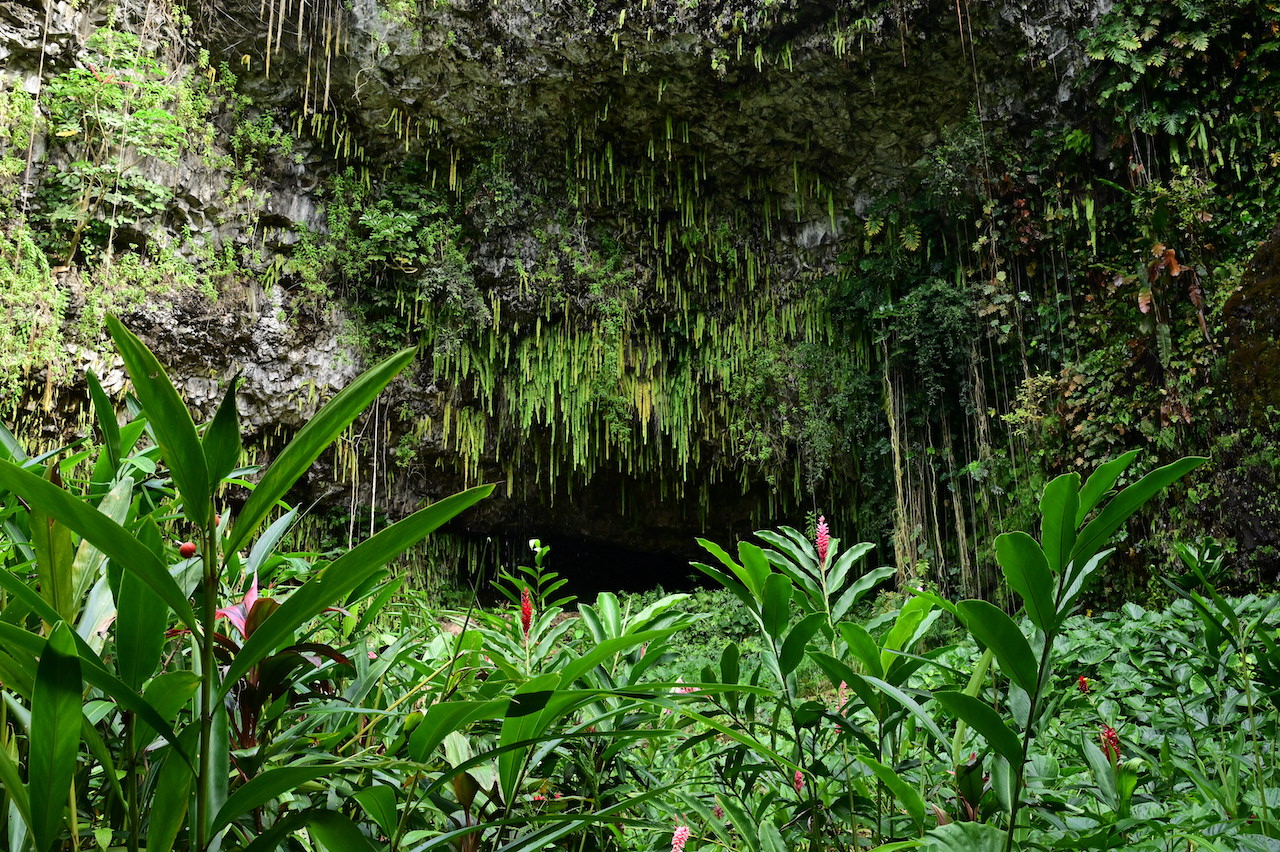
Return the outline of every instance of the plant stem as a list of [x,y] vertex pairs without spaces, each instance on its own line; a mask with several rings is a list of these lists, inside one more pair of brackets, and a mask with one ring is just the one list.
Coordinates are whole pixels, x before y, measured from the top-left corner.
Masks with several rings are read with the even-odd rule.
[[1018,817],[1021,806],[1021,797],[1024,784],[1024,774],[1034,730],[1039,701],[1044,691],[1055,634],[1046,633],[1042,634],[1044,639],[1034,692],[1029,698],[1027,718],[1023,733],[1021,760],[1014,773],[1009,825],[1004,848],[1005,852],[1012,852]]
[[199,735],[199,751],[196,790],[196,816],[192,834],[196,840],[192,847],[199,852],[206,852],[211,840],[209,833],[213,815],[210,813],[214,779],[213,752],[213,721],[218,677],[214,659],[214,634],[216,618],[218,585],[215,531],[210,527],[203,531],[203,546],[201,550],[202,572],[202,594],[200,646],[200,677],[201,713]]

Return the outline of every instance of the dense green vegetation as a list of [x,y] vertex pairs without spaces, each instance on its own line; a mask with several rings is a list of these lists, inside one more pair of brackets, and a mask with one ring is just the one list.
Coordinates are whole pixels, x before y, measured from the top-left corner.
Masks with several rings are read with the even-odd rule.
[[[1051,19],[1083,51],[1061,78],[1047,46],[1026,35],[1024,85],[1062,88],[1060,107],[1036,106],[1048,119],[990,102],[989,38],[999,31],[989,3],[966,5],[957,24],[928,4],[851,3],[814,18],[793,2],[761,3],[723,20],[704,86],[726,100],[775,89],[820,66],[879,73],[875,63],[900,40],[905,63],[913,25],[958,41],[972,59],[972,102],[953,109],[894,180],[848,195],[842,175],[806,143],[776,146],[785,156],[721,172],[719,133],[678,102],[660,122],[633,128],[623,105],[582,105],[530,143],[488,126],[393,110],[381,132],[404,144],[398,162],[327,98],[333,50],[317,33],[344,26],[334,9],[298,23],[297,48],[309,66],[300,105],[255,102],[237,75],[271,75],[281,36],[232,57],[189,51],[150,20],[137,33],[109,18],[72,65],[57,67],[36,102],[14,81],[5,81],[0,138],[0,305],[0,391],[26,433],[40,430],[32,402],[70,404],[59,392],[79,380],[78,347],[102,346],[101,316],[167,298],[234,298],[246,288],[287,289],[289,320],[302,323],[338,299],[351,321],[343,339],[363,358],[413,344],[431,356],[417,384],[440,389],[430,408],[400,407],[388,414],[383,490],[429,470],[459,481],[505,480],[514,498],[546,506],[608,474],[620,479],[623,504],[656,492],[686,508],[692,526],[715,514],[712,491],[727,481],[750,495],[757,524],[797,519],[804,510],[840,511],[854,534],[892,551],[902,573],[953,594],[988,595],[998,587],[994,534],[1028,522],[1027,508],[1049,478],[1139,448],[1151,467],[1188,453],[1210,456],[1215,467],[1192,502],[1233,506],[1226,518],[1181,509],[1169,527],[1216,535],[1238,556],[1235,589],[1274,577],[1277,543],[1255,530],[1275,527],[1274,422],[1266,393],[1242,396],[1231,377],[1226,306],[1250,256],[1272,225],[1280,134],[1275,113],[1276,9],[1266,0],[1123,0],[1098,17]],[[652,75],[659,102],[672,87],[627,40],[701,25],[699,3],[585,13],[613,39],[621,88]],[[448,2],[388,10],[386,19],[466,61],[508,62],[493,45],[458,46]],[[285,174],[318,168],[320,218],[287,225],[264,210]],[[1169,533],[1153,524],[1146,549],[1121,555],[1127,570],[1104,590],[1117,600],[1152,583],[1146,566],[1172,564]],[[383,446],[351,436],[339,467],[359,485],[363,459]],[[184,168],[208,183],[198,205],[177,189]],[[172,12],[172,34],[200,34],[201,21]],[[61,412],[83,430],[92,413],[79,403]]]
[[1008,590],[1022,602],[1020,620],[980,598],[953,602],[909,585],[895,604],[872,604],[872,595],[896,570],[864,566],[871,544],[843,548],[820,517],[811,534],[784,527],[729,551],[703,540],[710,564],[696,564],[734,603],[680,594],[624,602],[610,592],[568,614],[544,544],[532,540],[533,562],[498,579],[511,604],[498,610],[434,611],[387,574],[390,560],[493,490],[488,486],[441,500],[329,561],[284,549],[296,512],[277,505],[293,482],[412,358],[402,351],[351,383],[282,450],[232,517],[226,489],[245,482],[233,386],[213,420],[198,430],[156,357],[116,320],[110,328],[133,380],[139,406],[124,426],[92,377],[99,432],[94,446],[31,459],[6,430],[0,469],[4,529],[1,583],[0,827],[14,852],[72,848],[381,850],[594,848],[860,849],[1274,849],[1280,838],[1276,745],[1280,718],[1280,633],[1275,599],[1223,599],[1213,587],[1225,555],[1213,544],[1180,547],[1187,573],[1167,588],[1176,602],[1163,613],[1129,605],[1120,615],[1079,616],[1080,601],[1114,549],[1114,537],[1142,505],[1204,462],[1191,457],[1134,477],[1134,452],[1101,465],[1085,480],[1072,472],[1051,480],[1039,501],[1036,533],[1003,533],[993,544]]

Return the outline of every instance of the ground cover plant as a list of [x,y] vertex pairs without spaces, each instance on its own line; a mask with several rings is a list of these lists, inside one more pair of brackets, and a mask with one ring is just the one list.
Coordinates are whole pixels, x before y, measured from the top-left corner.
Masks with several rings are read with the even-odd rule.
[[[390,357],[343,390],[260,474],[242,468],[234,386],[211,422],[197,428],[155,356],[117,321],[110,328],[134,383],[125,424],[91,376],[98,435],[36,459],[2,431],[0,542],[0,826],[8,849],[481,850],[824,849],[1280,849],[1280,783],[1274,745],[1280,738],[1280,653],[1275,598],[1225,599],[1213,587],[1226,557],[1209,541],[1179,547],[1186,573],[1169,581],[1169,608],[1080,615],[1080,601],[1130,516],[1203,461],[1187,458],[1122,483],[1135,453],[1104,463],[1086,480],[1068,473],[1045,487],[1032,530],[1003,533],[992,544],[1017,611],[907,587],[899,605],[870,616],[870,604],[895,571],[867,566],[870,545],[843,547],[821,518],[812,533],[783,527],[727,549],[708,539],[700,571],[723,592],[627,598],[608,593],[573,607],[541,541],[531,541],[532,564],[504,572],[497,584],[510,603],[497,609],[438,610],[400,584],[385,567],[398,553],[487,495],[488,486],[447,497],[333,558],[290,552],[286,533],[299,514],[281,503],[291,484],[413,358],[410,350]],[[699,628],[710,622],[737,635],[719,644]],[[242,505],[230,505],[229,485],[250,489]]]

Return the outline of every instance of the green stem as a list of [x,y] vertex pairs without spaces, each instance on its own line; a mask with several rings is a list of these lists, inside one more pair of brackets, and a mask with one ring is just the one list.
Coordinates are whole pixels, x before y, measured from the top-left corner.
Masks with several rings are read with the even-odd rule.
[[1021,806],[1021,796],[1024,783],[1024,772],[1030,749],[1030,742],[1033,737],[1037,710],[1045,685],[1054,638],[1053,634],[1045,633],[1035,691],[1029,698],[1028,712],[1022,740],[1021,760],[1014,773],[1009,825],[1004,848],[1005,852],[1012,852],[1014,845],[1014,837],[1017,827],[1017,819]]
[[199,637],[201,713],[199,735],[199,749],[196,792],[196,816],[192,834],[195,839],[193,847],[198,852],[206,852],[212,839],[209,835],[213,815],[211,810],[215,768],[213,764],[213,726],[218,677],[214,654],[218,587],[216,544],[216,531],[209,527],[203,531],[203,546],[201,550],[202,573],[201,632]]
[[127,797],[126,805],[128,814],[127,852],[138,852],[141,822],[138,798],[137,759],[135,736],[136,730],[136,719],[132,711],[124,714],[125,730],[125,745],[127,768],[125,776]]

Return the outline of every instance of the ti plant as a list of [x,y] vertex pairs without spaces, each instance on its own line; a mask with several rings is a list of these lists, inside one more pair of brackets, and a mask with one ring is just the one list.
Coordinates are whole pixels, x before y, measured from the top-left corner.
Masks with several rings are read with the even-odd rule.
[[[952,612],[996,661],[1007,684],[1002,701],[989,702],[980,696],[990,658],[985,655],[967,689],[934,691],[933,699],[960,721],[957,742],[963,742],[966,726],[984,739],[993,758],[990,770],[992,788],[1008,814],[1006,829],[976,822],[954,822],[930,831],[931,848],[959,852],[1013,850],[1027,827],[1023,822],[1033,741],[1052,712],[1053,646],[1067,617],[1073,613],[1088,582],[1114,550],[1106,547],[1113,534],[1146,502],[1207,459],[1189,457],[1153,471],[1114,495],[1095,515],[1094,511],[1111,492],[1120,476],[1136,457],[1136,450],[1101,466],[1081,485],[1079,473],[1062,474],[1047,485],[1040,501],[1040,541],[1023,531],[1002,534],[995,541],[996,556],[1009,587],[1020,596],[1030,627],[1026,633],[1008,614],[985,600],[966,600],[953,604],[930,595],[934,603]],[[970,774],[971,767],[956,764],[957,781]]]
[[[254,545],[254,538],[295,482],[412,360],[413,350],[403,350],[365,373],[330,400],[275,458],[234,518],[220,519],[217,501],[243,452],[233,384],[202,433],[155,355],[114,317],[107,321],[145,415],[122,428],[97,382],[89,380],[104,444],[84,496],[61,483],[56,463],[27,459],[9,441],[0,464],[0,488],[29,506],[29,517],[10,511],[3,524],[12,557],[0,570],[4,609],[0,622],[0,678],[19,712],[9,719],[26,730],[26,783],[16,749],[0,747],[0,782],[19,820],[10,823],[9,848],[49,852],[69,830],[78,841],[76,790],[83,792],[82,747],[108,782],[104,812],[125,814],[96,830],[100,845],[163,852],[177,845],[200,852],[219,848],[230,828],[248,840],[261,823],[244,820],[286,791],[334,772],[332,761],[293,762],[265,767],[232,748],[232,730],[242,746],[259,720],[256,711],[232,724],[227,704],[244,708],[290,690],[302,653],[316,651],[293,637],[329,607],[353,605],[392,558],[492,491],[484,486],[444,499],[379,532],[309,575],[280,600],[242,601],[243,643],[226,642],[218,631],[219,600],[224,581],[238,582],[246,575],[242,549],[252,546],[248,565],[255,569],[278,542],[282,528],[274,524]],[[343,814],[312,812],[318,835],[343,836],[356,829]],[[164,543],[161,527],[181,522],[196,532],[178,553]],[[154,441],[154,450],[127,458],[144,429]],[[233,764],[246,781],[233,790]],[[139,472],[155,476],[141,486],[133,477]],[[268,696],[245,691],[254,684]]]

